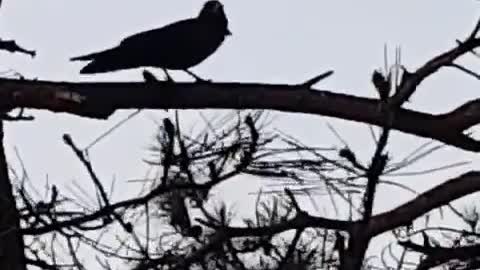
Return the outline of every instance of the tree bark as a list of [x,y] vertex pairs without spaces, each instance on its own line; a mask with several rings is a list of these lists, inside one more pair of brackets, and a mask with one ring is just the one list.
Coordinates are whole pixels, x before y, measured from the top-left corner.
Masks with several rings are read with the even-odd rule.
[[5,270],[26,270],[24,251],[25,248],[23,238],[20,232],[20,220],[13,193],[13,187],[10,181],[4,148],[4,131],[3,122],[0,120],[0,269]]
[[326,116],[380,126],[388,125],[393,129],[410,134],[433,139],[466,150],[476,152],[480,152],[480,142],[465,134],[464,131],[480,122],[480,99],[470,101],[450,112],[435,115],[401,108],[396,111],[392,122],[386,123],[384,103],[377,99],[367,98],[337,93],[325,90],[314,90],[301,84],[297,85],[289,85],[250,83],[168,83],[164,82],[146,83],[77,83],[19,80],[0,79],[0,109],[6,111],[19,107],[48,110],[55,112],[65,112],[85,117],[107,119],[116,109],[266,109]]

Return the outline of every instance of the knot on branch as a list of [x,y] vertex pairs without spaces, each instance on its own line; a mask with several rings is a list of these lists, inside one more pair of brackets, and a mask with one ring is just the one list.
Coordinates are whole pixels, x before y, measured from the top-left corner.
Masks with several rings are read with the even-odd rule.
[[[15,108],[19,104],[24,104],[25,106],[34,108],[39,107],[47,107],[54,111],[73,111],[86,100],[86,97],[72,91],[70,91],[65,87],[57,86],[59,87],[48,87],[43,91],[39,91],[38,87],[33,87],[26,89],[15,89],[15,88],[10,91],[10,96],[3,100],[3,106]],[[4,86],[8,88],[8,84]]]
[[56,91],[54,95],[54,97],[55,99],[67,102],[71,102],[80,104],[86,100],[86,97],[83,96],[77,93],[69,91]]

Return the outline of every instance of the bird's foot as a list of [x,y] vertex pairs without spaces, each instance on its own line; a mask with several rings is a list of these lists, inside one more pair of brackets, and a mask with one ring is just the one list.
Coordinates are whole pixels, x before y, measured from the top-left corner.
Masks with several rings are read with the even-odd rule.
[[173,79],[166,73],[167,75],[165,80],[159,80],[154,74],[147,70],[144,70],[142,74],[145,82],[148,83],[164,82],[169,83],[175,83]]
[[200,83],[209,84],[213,82],[211,81],[213,80],[209,79],[196,78],[195,81],[195,83]]
[[142,75],[144,79],[145,82],[148,83],[152,83],[157,82],[159,81],[155,75],[149,71],[147,70],[143,70]]
[[165,82],[170,84],[174,84],[176,82],[170,77],[166,77],[164,81]]
[[195,83],[212,83],[212,80],[207,80],[200,77],[191,71],[187,69],[184,70],[184,71],[195,79]]
[[164,80],[168,83],[175,83],[175,82],[168,72],[166,68],[165,70],[164,68],[162,69],[165,74],[165,75],[166,80]]

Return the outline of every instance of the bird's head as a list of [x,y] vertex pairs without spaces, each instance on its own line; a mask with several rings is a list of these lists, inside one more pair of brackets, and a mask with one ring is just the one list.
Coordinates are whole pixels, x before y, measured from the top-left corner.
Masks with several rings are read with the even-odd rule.
[[220,26],[225,29],[225,35],[231,35],[231,33],[228,28],[228,20],[224,11],[223,5],[218,1],[216,0],[210,0],[205,3],[198,17],[203,20],[203,19],[211,21],[217,25]]

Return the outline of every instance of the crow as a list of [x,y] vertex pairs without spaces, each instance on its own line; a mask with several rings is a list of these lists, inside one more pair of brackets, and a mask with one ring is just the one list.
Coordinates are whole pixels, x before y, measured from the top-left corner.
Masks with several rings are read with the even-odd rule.
[[167,70],[182,70],[189,74],[198,81],[205,81],[188,69],[197,65],[214,53],[231,33],[228,27],[228,20],[221,3],[215,0],[211,0],[206,2],[197,17],[178,21],[163,27],[135,34],[122,40],[118,46],[99,52],[71,58],[70,61],[92,61],[80,70],[80,74],[94,74],[143,67],[158,67],[164,71],[168,80],[172,80]]

